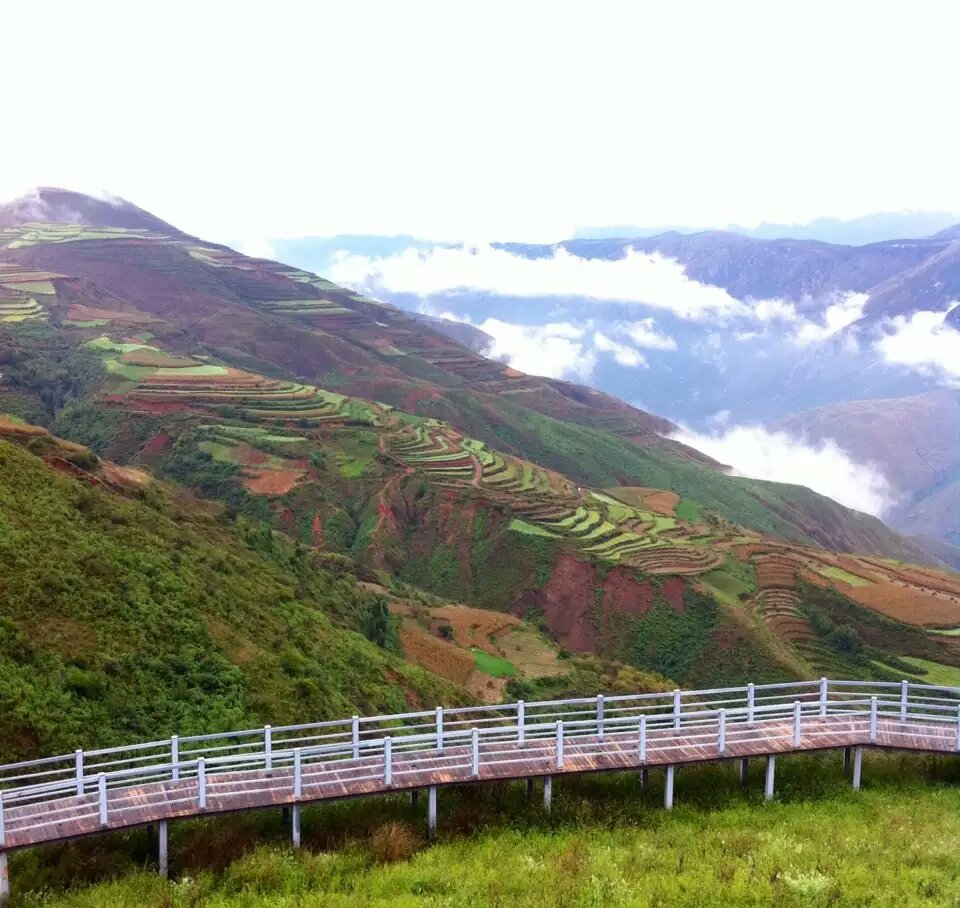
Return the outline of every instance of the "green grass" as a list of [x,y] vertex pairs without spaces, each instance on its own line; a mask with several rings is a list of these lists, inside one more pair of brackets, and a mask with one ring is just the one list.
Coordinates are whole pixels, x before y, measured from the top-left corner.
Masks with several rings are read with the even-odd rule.
[[[960,842],[960,793],[955,762],[889,757],[867,752],[864,767],[864,790],[854,794],[840,772],[838,755],[779,759],[777,766],[777,799],[767,805],[761,800],[763,763],[754,760],[747,790],[737,788],[734,764],[686,769],[676,778],[676,807],[669,813],[662,809],[662,773],[652,771],[650,790],[640,792],[635,773],[554,779],[552,817],[524,798],[522,783],[439,791],[439,843],[429,847],[423,840],[424,817],[403,798],[368,799],[303,810],[304,850],[292,851],[278,813],[171,825],[171,849],[175,880],[167,884],[145,867],[142,832],[110,847],[78,843],[72,856],[64,848],[13,855],[11,872],[16,903],[61,908],[377,908],[765,908],[891,908],[958,905],[960,891],[955,859]],[[76,886],[76,877],[109,879],[96,886]],[[31,885],[48,889],[34,898],[23,890]],[[66,876],[77,888],[57,895]],[[268,843],[248,851],[254,837]]]
[[354,577],[329,574],[314,556],[295,549],[262,525],[238,524],[158,485],[130,498],[97,489],[60,474],[16,444],[0,441],[0,646],[0,762],[169,735],[301,720],[304,716],[332,718],[373,709],[393,711],[466,695],[349,629],[365,631],[376,600],[357,586]]
[[698,579],[707,584],[718,597],[729,604],[736,605],[740,602],[739,595],[751,593],[753,589],[743,578],[735,575],[723,569],[716,569],[700,576]]
[[519,674],[513,663],[507,659],[487,653],[474,647],[471,651],[478,669],[483,672],[494,677],[502,678],[509,677],[515,677]]
[[187,376],[219,376],[228,374],[226,367],[215,365],[196,365],[198,366],[180,367],[164,367],[156,368],[155,371],[157,375],[177,378]]
[[923,683],[953,687],[960,687],[960,668],[939,663],[916,657],[902,656],[900,660],[923,672],[917,677]]
[[696,522],[699,518],[699,507],[695,502],[688,499],[682,499],[677,505],[675,509],[676,516],[682,520],[689,522]]
[[838,567],[829,566],[817,569],[819,573],[829,578],[842,581],[852,586],[857,587],[870,586],[872,582],[863,578],[848,572]]

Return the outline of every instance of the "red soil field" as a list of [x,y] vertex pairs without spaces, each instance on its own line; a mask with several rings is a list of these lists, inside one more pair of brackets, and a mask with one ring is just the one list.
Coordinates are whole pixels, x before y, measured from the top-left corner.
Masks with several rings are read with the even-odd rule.
[[302,470],[250,470],[243,480],[243,485],[251,492],[262,495],[282,495],[288,492],[302,479],[304,474]]
[[915,588],[903,587],[893,583],[877,583],[866,587],[849,587],[843,584],[838,584],[848,597],[883,614],[911,625],[944,628],[960,627],[960,602],[944,593],[926,592]]

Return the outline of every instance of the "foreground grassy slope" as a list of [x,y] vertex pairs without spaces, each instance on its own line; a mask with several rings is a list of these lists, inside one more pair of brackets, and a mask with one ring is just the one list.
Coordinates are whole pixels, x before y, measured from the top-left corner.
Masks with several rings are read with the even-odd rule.
[[[659,775],[644,795],[633,775],[562,780],[555,786],[553,819],[523,801],[522,785],[441,794],[441,844],[427,849],[418,834],[422,823],[400,799],[369,801],[305,811],[305,851],[293,854],[281,843],[284,832],[278,820],[259,834],[275,836],[275,844],[239,856],[249,843],[253,819],[237,821],[228,832],[220,825],[219,854],[212,845],[213,823],[174,832],[174,857],[187,878],[168,885],[127,859],[130,875],[90,888],[23,902],[60,908],[194,906],[198,908],[316,908],[332,906],[564,906],[850,906],[957,905],[960,894],[955,858],[960,841],[960,800],[955,763],[869,755],[866,764],[866,789],[855,795],[840,774],[838,758],[798,758],[779,762],[777,802],[762,804],[762,766],[756,763],[747,793],[737,788],[733,765],[689,770],[678,779],[678,803],[671,815],[662,810]],[[36,859],[24,854],[13,877],[53,880]],[[103,868],[108,850],[98,853]]]
[[[74,466],[81,478],[63,475],[21,445],[0,439],[0,761],[72,748],[199,731],[408,708],[409,703],[463,699],[465,694],[348,628],[369,628],[371,637],[390,642],[385,604],[361,590],[352,576],[337,577],[321,567],[318,558],[280,539],[267,529],[228,522],[220,511],[153,483],[125,494],[91,486],[93,474]],[[49,454],[49,435],[28,441],[39,452]],[[97,459],[89,455],[77,462],[93,470]]]

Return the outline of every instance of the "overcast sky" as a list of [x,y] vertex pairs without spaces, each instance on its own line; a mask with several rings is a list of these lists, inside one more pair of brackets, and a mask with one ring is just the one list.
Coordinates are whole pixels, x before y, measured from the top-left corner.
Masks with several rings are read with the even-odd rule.
[[880,210],[936,209],[960,212],[960,53],[960,2],[950,0],[627,2],[344,2],[340,3],[92,2],[3,3],[0,15],[3,79],[0,197],[37,183],[112,190],[196,234],[227,241],[314,234],[407,232],[438,239],[561,239],[577,225],[805,221],[821,215],[848,217]]

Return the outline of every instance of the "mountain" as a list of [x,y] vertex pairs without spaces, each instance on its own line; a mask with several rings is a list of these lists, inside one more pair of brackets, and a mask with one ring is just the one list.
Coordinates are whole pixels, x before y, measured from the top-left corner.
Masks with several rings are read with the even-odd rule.
[[960,546],[960,390],[940,389],[926,394],[903,398],[844,402],[801,412],[778,424],[779,428],[816,441],[833,439],[860,460],[877,464],[893,487],[899,499],[888,517],[890,522],[905,533],[938,538]]
[[[39,424],[108,460],[154,477],[158,487],[187,490],[181,523],[205,507],[195,496],[224,508],[224,532],[274,552],[289,572],[302,559],[345,580],[344,591],[318,603],[329,620],[439,674],[479,700],[541,692],[666,683],[716,683],[840,674],[858,677],[922,672],[903,657],[960,665],[955,639],[926,631],[960,626],[960,588],[916,545],[869,516],[851,511],[805,488],[733,477],[711,459],[667,437],[676,425],[581,384],[535,377],[477,355],[403,312],[307,272],[168,231],[115,226],[113,209],[97,209],[104,223],[11,223],[0,232],[0,272],[7,297],[0,324],[0,409]],[[323,678],[306,654],[292,653],[280,668],[309,686],[290,701],[317,713],[309,684]],[[313,576],[293,573],[286,592],[253,589],[260,606],[308,601]],[[40,515],[33,534],[72,545],[66,529],[30,502]],[[238,548],[229,558],[203,554],[216,571],[239,571],[247,556]],[[103,575],[111,592],[133,582],[107,568]],[[126,525],[150,527],[152,518],[138,510]],[[358,587],[388,603],[367,606]],[[155,583],[157,597],[174,581],[162,576]],[[215,595],[219,582],[208,574],[203,587]],[[233,654],[243,671],[243,646]]]
[[[819,218],[804,224],[783,224],[762,222],[755,229],[733,225],[726,227],[726,231],[757,239],[783,239],[810,240],[841,245],[866,245],[894,239],[927,237],[954,224],[958,215],[945,212],[906,211],[868,215],[853,219]],[[623,226],[577,228],[572,239],[609,239],[654,236],[668,232],[701,233],[703,228],[673,226],[652,228]]]

